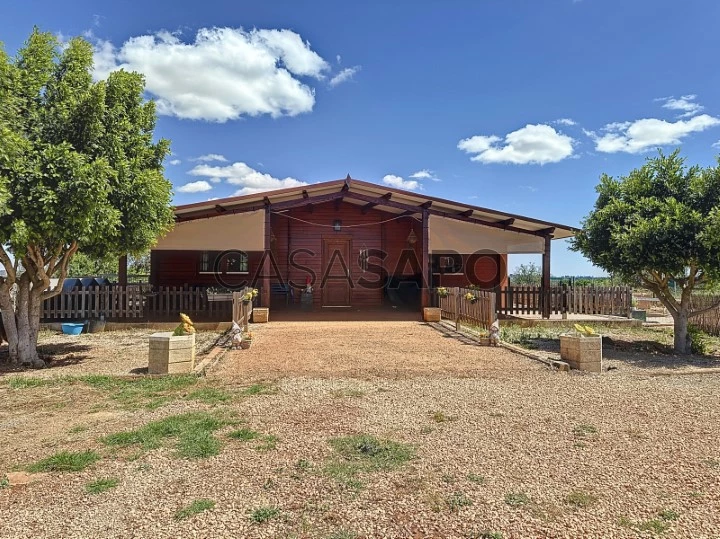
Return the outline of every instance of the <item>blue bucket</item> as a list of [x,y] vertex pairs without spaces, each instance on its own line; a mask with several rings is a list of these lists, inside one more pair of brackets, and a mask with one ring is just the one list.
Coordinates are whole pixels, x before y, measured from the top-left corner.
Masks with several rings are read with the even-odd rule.
[[63,334],[73,335],[77,335],[81,334],[84,328],[84,323],[62,323],[61,325]]

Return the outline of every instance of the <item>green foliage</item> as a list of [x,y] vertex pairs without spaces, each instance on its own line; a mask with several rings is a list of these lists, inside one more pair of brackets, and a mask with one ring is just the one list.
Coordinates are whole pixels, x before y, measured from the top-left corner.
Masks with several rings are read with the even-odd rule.
[[525,493],[521,492],[513,492],[506,494],[505,499],[506,504],[514,507],[521,506],[529,504],[531,500]]
[[[713,285],[720,276],[720,166],[703,168],[697,166],[687,167],[676,150],[667,157],[661,151],[657,157],[649,158],[643,166],[620,178],[603,175],[597,188],[598,197],[593,210],[583,221],[583,228],[571,241],[571,249],[581,252],[594,264],[626,281],[638,283],[654,292],[663,301],[675,319],[676,327],[675,351],[682,353],[687,352],[683,321],[690,315],[690,296],[695,287]],[[670,282],[678,286],[680,298],[676,298],[670,288]]]
[[70,472],[81,471],[98,461],[101,457],[96,452],[88,450],[89,451],[73,452],[63,451],[41,460],[27,467],[27,470],[31,472]]
[[522,264],[516,268],[515,272],[512,273],[510,277],[510,282],[514,287],[515,285],[522,286],[539,286],[541,282],[542,272],[540,267],[531,262],[527,264]]
[[277,507],[271,506],[267,506],[265,507],[261,507],[254,510],[250,513],[250,518],[253,522],[258,523],[264,523],[280,515],[280,511]]
[[192,516],[214,508],[215,506],[215,502],[208,499],[199,499],[194,501],[188,506],[175,512],[175,520],[184,520]]
[[198,389],[190,393],[187,397],[188,399],[201,401],[206,404],[220,404],[231,400],[232,396],[229,392],[223,390],[210,387],[206,387],[204,388]]
[[122,71],[113,72],[105,81],[92,82],[93,56],[92,45],[81,38],[73,38],[62,49],[53,34],[35,30],[15,58],[0,53],[0,70],[3,82],[0,95],[0,175],[10,196],[7,202],[9,212],[0,218],[0,241],[20,256],[24,256],[30,244],[50,252],[76,242],[82,252],[100,258],[127,252],[140,253],[152,245],[158,236],[172,225],[171,184],[164,176],[162,163],[169,150],[169,141],[152,142],[156,116],[154,102],[143,100],[144,80],[141,74]]
[[583,491],[572,491],[567,495],[565,499],[565,503],[581,508],[586,508],[593,504],[597,501],[597,497],[593,495]]
[[243,395],[249,396],[267,394],[274,394],[278,391],[276,387],[271,384],[265,383],[257,383],[245,388],[242,392]]
[[691,353],[701,355],[709,355],[712,351],[711,340],[709,335],[708,335],[695,325],[690,324],[688,327],[688,335],[691,340]]
[[10,483],[8,478],[6,478],[8,477],[4,475],[0,477],[0,489],[8,488],[10,487]]
[[462,507],[470,506],[473,504],[472,500],[467,497],[464,493],[460,492],[455,492],[446,498],[445,501],[447,505],[451,512],[459,512]]
[[331,439],[329,443],[338,455],[346,461],[357,465],[364,471],[391,470],[414,458],[414,450],[408,445],[388,440],[383,440],[367,435],[358,435]]
[[86,484],[85,491],[90,494],[98,494],[114,488],[119,484],[119,480],[115,478],[101,478]]
[[145,450],[161,447],[164,438],[172,438],[176,440],[176,456],[183,458],[206,458],[218,454],[221,446],[220,441],[212,434],[229,422],[210,414],[202,412],[191,412],[183,414],[171,416],[152,422],[138,429],[109,435],[102,440],[105,444],[119,446],[141,445]]
[[241,441],[248,441],[253,440],[258,438],[262,435],[256,431],[246,428],[242,428],[231,432],[227,434],[230,438]]
[[49,387],[63,384],[66,380],[62,378],[41,378],[25,376],[16,376],[9,379],[9,387],[12,389],[24,389],[40,387]]
[[105,375],[89,375],[80,377],[77,379],[96,389],[108,392],[111,398],[118,401],[128,407],[134,407],[143,404],[154,408],[156,404],[163,402],[168,395],[194,385],[198,383],[198,376],[188,375],[171,375],[154,378],[142,377],[131,379]]

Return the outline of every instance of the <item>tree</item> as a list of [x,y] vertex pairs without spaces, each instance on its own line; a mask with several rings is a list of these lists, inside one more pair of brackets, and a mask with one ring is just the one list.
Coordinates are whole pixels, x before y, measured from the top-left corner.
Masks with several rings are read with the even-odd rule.
[[533,286],[539,286],[541,282],[541,269],[534,263],[530,262],[529,264],[521,264],[512,275],[511,283],[514,285]]
[[[90,44],[79,37],[61,47],[53,35],[35,30],[14,59],[0,49],[0,262],[8,274],[0,280],[0,308],[9,346],[10,362],[43,366],[36,349],[42,301],[59,293],[71,259],[78,250],[99,259],[144,251],[172,225],[171,184],[164,176],[162,163],[169,151],[169,140],[153,141],[156,116],[154,103],[143,101],[144,79],[140,74],[121,71],[113,72],[106,81],[92,82],[93,52]],[[54,289],[49,286],[54,275],[60,279]]]
[[[643,166],[618,179],[603,174],[597,187],[598,197],[593,210],[584,220],[582,229],[572,241],[571,248],[582,253],[596,265],[628,281],[633,281],[653,291],[674,318],[674,350],[679,353],[689,353],[688,321],[691,316],[712,308],[693,311],[691,297],[694,288],[718,283],[720,272],[720,166],[705,168],[687,166],[676,150],[669,157],[660,152],[658,157],[649,158]],[[671,281],[676,284],[680,296],[674,295],[670,287]]]
[[[81,252],[77,252],[73,257],[68,266],[67,277],[109,276],[116,276],[119,270],[117,258],[111,257],[96,258]],[[139,276],[148,276],[150,272],[150,251],[145,251],[137,255],[132,255],[128,256],[128,275]]]

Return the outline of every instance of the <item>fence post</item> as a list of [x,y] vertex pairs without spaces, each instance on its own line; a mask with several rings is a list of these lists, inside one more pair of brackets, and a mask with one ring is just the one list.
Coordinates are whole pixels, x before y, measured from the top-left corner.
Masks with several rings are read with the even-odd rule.
[[460,317],[460,288],[456,286],[455,291],[455,307],[454,311],[455,319],[455,328],[458,332],[460,328],[460,321],[459,323]]

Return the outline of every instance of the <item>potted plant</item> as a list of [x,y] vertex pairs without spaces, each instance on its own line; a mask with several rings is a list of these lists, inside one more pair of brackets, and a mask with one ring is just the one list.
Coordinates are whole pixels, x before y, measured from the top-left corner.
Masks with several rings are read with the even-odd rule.
[[574,331],[560,335],[560,347],[561,359],[567,362],[571,368],[593,372],[602,372],[602,337],[588,326],[584,326],[579,324],[574,324]]
[[472,304],[476,303],[478,299],[476,295],[471,292],[467,292],[463,297]]
[[252,289],[244,294],[241,298],[242,303],[246,305],[247,305],[254,299],[258,296],[258,290],[256,289]]
[[149,342],[149,351],[148,374],[162,374],[191,372],[195,365],[195,329],[191,319],[186,314],[180,313],[180,324],[171,332],[163,332],[151,334]]
[[251,332],[243,332],[242,335],[240,345],[242,349],[249,349],[251,346],[253,338],[253,336]]

